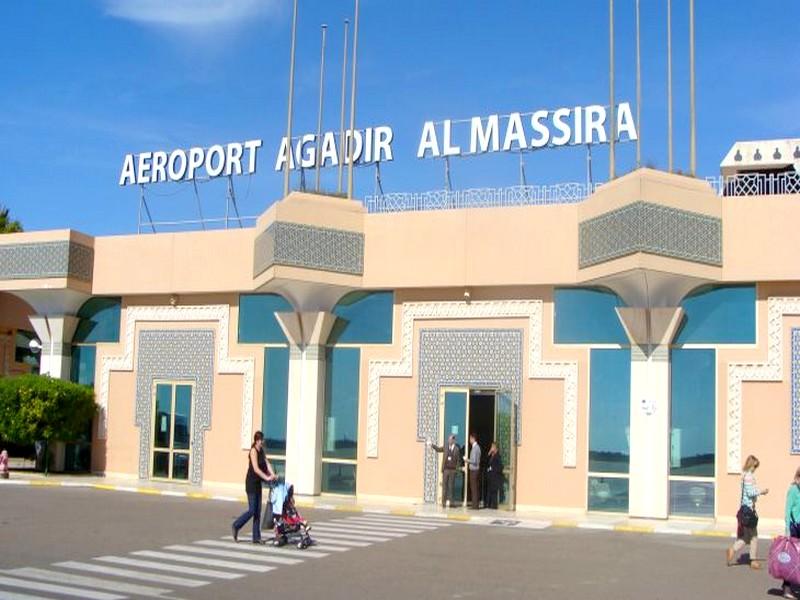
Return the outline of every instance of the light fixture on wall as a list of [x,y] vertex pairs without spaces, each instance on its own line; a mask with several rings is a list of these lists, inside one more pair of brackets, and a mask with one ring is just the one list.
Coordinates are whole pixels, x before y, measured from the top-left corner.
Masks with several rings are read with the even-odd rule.
[[175,306],[178,304],[179,298],[177,294],[172,294],[170,297],[169,302],[170,306]]
[[471,299],[471,293],[469,289],[470,288],[465,288],[463,295],[465,303],[470,305]]

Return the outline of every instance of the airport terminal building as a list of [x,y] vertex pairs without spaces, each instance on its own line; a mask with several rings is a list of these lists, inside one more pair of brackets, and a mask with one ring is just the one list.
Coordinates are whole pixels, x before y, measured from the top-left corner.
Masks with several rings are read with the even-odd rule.
[[[98,237],[67,230],[0,235],[0,375],[34,370],[93,385],[100,409],[87,440],[63,447],[63,465],[127,478],[241,486],[253,432],[264,430],[268,456],[302,494],[350,494],[366,501],[440,502],[440,456],[425,445],[454,433],[461,445],[473,431],[484,449],[496,439],[505,463],[507,509],[619,512],[635,517],[716,517],[736,514],[741,464],[749,453],[760,457],[759,483],[782,491],[800,461],[800,192],[798,141],[737,143],[723,163],[722,184],[641,168],[581,195],[567,190],[540,197],[521,190],[492,194],[443,193],[435,205],[429,196],[383,197],[364,202],[295,191],[271,206],[252,228]],[[781,492],[759,502],[763,517],[782,516]],[[33,356],[28,342],[36,337],[43,349]]]

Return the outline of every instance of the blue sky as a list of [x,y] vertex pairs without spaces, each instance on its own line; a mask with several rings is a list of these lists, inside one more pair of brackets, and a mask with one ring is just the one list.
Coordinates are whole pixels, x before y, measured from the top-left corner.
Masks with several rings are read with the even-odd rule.
[[[139,190],[116,185],[125,153],[263,138],[257,175],[234,180],[242,214],[257,215],[282,195],[282,176],[272,170],[278,143],[285,130],[291,0],[5,0],[0,7],[0,199],[29,230],[72,228],[96,235],[135,232]],[[358,80],[357,127],[386,124],[395,128],[394,161],[381,167],[385,191],[417,191],[443,187],[443,162],[414,158],[424,121],[608,102],[607,2],[603,0],[510,0],[503,2],[416,0],[362,0]],[[796,60],[800,3],[790,0],[752,3],[696,1],[698,173],[717,175],[719,162],[734,140],[800,136],[800,62]],[[320,24],[329,24],[324,129],[338,130],[343,18],[352,17],[352,0],[300,0],[294,133],[316,130]],[[666,113],[665,0],[642,0],[643,111],[641,128],[643,163],[666,167]],[[688,0],[673,0],[675,167],[688,168]],[[453,187],[512,186],[519,181],[516,155],[500,154],[451,161]],[[525,158],[528,182],[584,181],[586,152],[581,148],[540,151]],[[633,0],[616,0],[617,98],[635,101]],[[162,184],[148,188],[148,199],[155,219],[194,218],[194,198],[188,185]],[[224,214],[224,184],[216,182],[199,186],[206,217]],[[364,167],[355,173],[358,198],[374,191],[374,169]],[[594,154],[596,180],[607,177],[607,150],[599,147]],[[633,167],[634,145],[619,148],[618,173]],[[335,169],[323,179],[324,187],[335,188]]]

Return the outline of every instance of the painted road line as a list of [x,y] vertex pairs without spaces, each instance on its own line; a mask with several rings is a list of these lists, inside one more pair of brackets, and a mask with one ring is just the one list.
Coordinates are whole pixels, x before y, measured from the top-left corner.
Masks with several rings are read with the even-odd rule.
[[393,528],[410,529],[419,531],[432,530],[439,528],[434,525],[410,523],[401,521],[397,521],[390,517],[385,518],[365,516],[356,516],[343,519],[348,522],[374,524],[378,524]]
[[351,518],[349,519],[336,520],[331,522],[339,523],[350,526],[381,528],[381,529],[392,532],[409,533],[421,533],[437,529],[436,527],[404,525],[389,523],[380,521],[362,520],[359,518]]
[[0,590],[0,600],[52,600],[41,596],[35,596],[27,594]]
[[[352,548],[343,548],[327,546],[323,549],[326,551],[337,551],[335,552],[346,551]],[[234,543],[231,536],[223,536],[221,539]],[[311,536],[315,543],[314,545],[318,546],[319,544],[316,543],[316,537],[311,531],[312,535]],[[372,544],[369,543],[365,544],[355,544],[359,546],[364,545],[368,546]],[[289,551],[288,545],[280,548],[286,549],[286,551]],[[238,542],[241,544],[246,544],[249,542]]]
[[[260,555],[256,555],[243,551],[237,551],[212,548],[190,545],[170,545],[163,548],[166,550],[177,552],[185,552],[210,556],[248,561],[264,562],[285,565],[293,565],[302,563],[304,559],[298,558],[290,558],[278,556]],[[263,547],[256,546],[263,550]]]
[[[146,581],[150,583],[156,583],[186,587],[200,587],[208,584],[208,581],[190,579],[183,577],[177,577],[159,574],[95,564],[72,561],[56,563],[53,565],[58,567],[122,577]],[[126,564],[123,557],[107,556],[102,557],[97,557],[93,560],[112,562],[116,564]],[[148,568],[156,569],[156,565]]]
[[317,525],[313,530],[318,537],[323,537],[354,540],[359,541],[382,542],[390,541],[394,537],[381,536],[363,533],[351,532],[347,532],[338,527],[333,527],[321,525]]
[[[241,574],[196,567],[189,567],[181,565],[176,565],[137,559],[133,558],[116,556],[105,556],[101,557],[96,557],[95,560],[121,565],[174,573],[227,580],[239,578],[245,576]],[[159,578],[165,578],[164,583],[169,583],[174,577],[166,575],[156,574]],[[136,578],[147,580],[154,575],[147,573],[143,573],[143,577]],[[201,581],[195,586],[188,587],[195,587],[211,583],[206,581]]]
[[396,538],[407,537],[407,533],[396,532],[387,530],[379,526],[372,526],[361,524],[352,524],[341,521],[333,521],[316,524],[314,527],[314,531],[326,531],[347,532],[359,535],[378,536],[388,538]]
[[322,543],[326,550],[331,548],[327,548],[327,544],[339,546],[360,547],[365,547],[373,545],[373,542],[365,541],[361,541],[350,539],[340,539],[335,535],[330,535],[324,532],[312,537],[314,537]]
[[180,554],[175,554],[157,551],[146,551],[140,551],[132,552],[133,555],[170,561],[181,562],[186,562],[196,564],[202,560],[202,564],[214,567],[240,570],[242,571],[263,573],[273,570],[271,566],[237,562],[210,558],[201,558],[197,556],[191,556]]
[[100,592],[82,588],[45,583],[10,577],[0,575],[0,585],[27,590],[39,591],[81,598],[89,600],[124,600],[126,596],[111,594],[104,592]]
[[171,593],[172,589],[153,587],[78,575],[37,568],[17,568],[7,572],[12,575],[49,582],[57,581],[63,583],[111,591],[148,597],[160,597],[165,594]]
[[396,516],[387,514],[373,513],[365,513],[361,518],[406,524],[410,524],[423,526],[440,527],[450,527],[452,523],[448,523],[445,516],[438,518],[428,518],[408,517]]
[[[242,543],[237,543],[232,540],[228,541],[212,540],[202,540],[194,542],[194,544],[232,549],[236,548],[242,551],[251,552],[289,554],[299,552],[295,547],[276,547],[268,543],[264,545],[257,545]],[[322,558],[330,555],[325,553],[308,550],[302,550],[301,554],[297,554],[298,558]]]

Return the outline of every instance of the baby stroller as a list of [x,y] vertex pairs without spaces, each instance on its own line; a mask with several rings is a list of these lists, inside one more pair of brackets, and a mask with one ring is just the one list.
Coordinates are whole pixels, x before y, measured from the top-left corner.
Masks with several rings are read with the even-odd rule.
[[309,532],[311,528],[307,521],[300,515],[296,508],[293,493],[293,485],[288,485],[284,483],[280,483],[271,488],[270,501],[272,508],[272,515],[274,523],[274,532],[273,545],[282,546],[289,544],[294,544],[300,549],[304,549],[314,544]]

